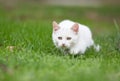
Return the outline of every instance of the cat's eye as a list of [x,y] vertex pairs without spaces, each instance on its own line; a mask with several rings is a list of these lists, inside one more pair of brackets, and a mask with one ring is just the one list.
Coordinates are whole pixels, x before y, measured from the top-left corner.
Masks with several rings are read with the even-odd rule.
[[71,37],[68,37],[65,39],[70,40],[71,40]]
[[58,37],[59,40],[62,40],[62,37]]

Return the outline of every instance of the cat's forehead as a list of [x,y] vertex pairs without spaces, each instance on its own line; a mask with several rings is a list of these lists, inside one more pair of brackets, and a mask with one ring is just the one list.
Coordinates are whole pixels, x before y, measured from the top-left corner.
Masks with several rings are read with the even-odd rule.
[[72,30],[68,28],[63,28],[59,29],[56,33],[56,35],[66,36],[70,36],[74,34]]
[[60,23],[59,22],[59,26],[62,28],[71,28],[73,26],[74,22],[68,21],[64,21]]

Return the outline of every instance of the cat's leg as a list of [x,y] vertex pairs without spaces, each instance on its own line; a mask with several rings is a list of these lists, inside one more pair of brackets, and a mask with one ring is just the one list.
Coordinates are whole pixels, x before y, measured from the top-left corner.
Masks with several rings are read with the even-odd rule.
[[75,55],[79,53],[79,49],[77,48],[71,48],[70,50],[70,54],[71,54]]
[[70,49],[70,54],[75,54],[73,55],[80,54],[84,54],[87,48],[86,44],[84,42],[80,42],[82,43],[78,44]]
[[74,48],[70,49],[70,54],[75,54],[73,55],[80,54],[84,54],[86,50],[86,47],[83,47],[79,48]]

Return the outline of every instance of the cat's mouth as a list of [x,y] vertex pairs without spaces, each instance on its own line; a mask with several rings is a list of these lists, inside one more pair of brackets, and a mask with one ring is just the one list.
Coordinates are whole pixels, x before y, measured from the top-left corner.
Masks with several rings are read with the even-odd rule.
[[68,48],[65,46],[61,46],[61,48],[66,49]]
[[70,49],[66,46],[62,47],[64,46],[61,47],[61,48],[66,51],[67,51]]

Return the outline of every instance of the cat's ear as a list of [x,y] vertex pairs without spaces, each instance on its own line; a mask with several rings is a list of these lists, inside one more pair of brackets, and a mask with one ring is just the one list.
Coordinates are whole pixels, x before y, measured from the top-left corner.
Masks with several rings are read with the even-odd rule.
[[79,24],[77,23],[75,23],[72,27],[71,29],[75,32],[77,33],[79,30]]
[[53,23],[53,30],[56,31],[60,28],[58,25],[56,21],[53,21],[52,25]]

